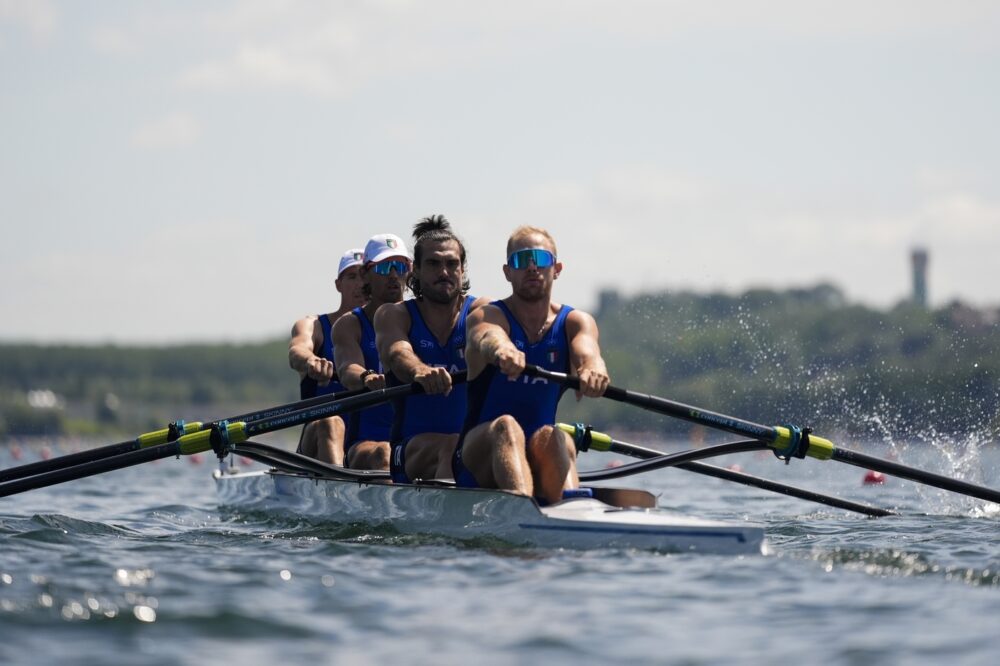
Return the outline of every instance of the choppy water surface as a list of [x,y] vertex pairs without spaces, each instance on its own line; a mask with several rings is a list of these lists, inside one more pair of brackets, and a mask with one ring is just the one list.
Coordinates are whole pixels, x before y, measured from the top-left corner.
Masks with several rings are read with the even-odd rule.
[[[786,467],[768,453],[715,461],[740,464],[747,472],[904,511],[901,517],[873,520],[673,469],[631,478],[636,485],[661,494],[661,504],[702,516],[764,524],[773,554],[747,558],[620,551],[569,552],[515,549],[499,544],[401,536],[390,531],[313,522],[293,517],[218,507],[208,461],[166,460],[0,500],[0,663],[148,664],[226,662],[407,663],[593,663],[628,660],[635,663],[780,663],[888,664],[995,664],[1000,632],[1000,519],[995,506],[891,478],[884,486],[862,486],[863,470],[834,462],[796,461]],[[903,450],[902,462],[944,473],[960,472],[971,480],[1000,487],[994,448],[953,456],[927,446]],[[613,458],[588,452],[580,467],[600,468]],[[38,459],[39,445],[22,446],[22,463]],[[14,465],[9,448],[0,444],[0,466]]]

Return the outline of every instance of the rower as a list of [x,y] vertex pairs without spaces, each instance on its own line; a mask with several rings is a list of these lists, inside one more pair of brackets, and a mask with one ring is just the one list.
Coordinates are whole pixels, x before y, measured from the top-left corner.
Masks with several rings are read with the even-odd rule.
[[[332,327],[339,318],[356,307],[364,305],[366,301],[360,270],[363,262],[363,249],[350,249],[341,256],[334,284],[342,299],[337,310],[331,313],[304,317],[294,324],[289,345],[289,365],[300,375],[300,398],[305,399],[343,391],[344,387],[338,380],[334,361]],[[298,452],[325,462],[339,465],[343,463],[343,441],[345,428],[343,420],[337,415],[315,421],[305,426],[300,437]]]
[[389,386],[414,382],[420,385],[425,394],[393,401],[392,454],[390,468],[394,482],[409,483],[416,479],[447,478],[451,475],[450,459],[465,415],[465,384],[453,385],[450,373],[465,370],[466,317],[488,301],[467,295],[469,288],[465,247],[442,214],[421,219],[414,227],[414,261],[408,284],[415,297],[401,303],[384,305],[375,316],[375,328],[378,348]]
[[[337,321],[333,328],[334,350],[337,361],[337,373],[344,386],[350,390],[362,389],[377,390],[385,388],[385,379],[376,346],[375,332],[372,324],[377,310],[385,303],[398,303],[402,301],[411,267],[411,259],[402,240],[393,234],[379,234],[369,240],[364,251],[361,274],[368,303],[352,310]],[[355,469],[389,470],[389,441],[393,414],[391,405],[387,403],[349,414],[344,442],[346,466]]]
[[458,486],[507,489],[554,503],[579,486],[575,446],[569,436],[554,426],[556,410],[565,386],[522,375],[526,363],[580,377],[578,396],[600,397],[609,385],[609,376],[599,348],[597,323],[590,314],[551,301],[552,286],[564,267],[557,259],[556,242],[546,230],[525,225],[515,230],[507,242],[507,262],[502,271],[512,287],[512,294],[503,300],[494,301],[470,315],[467,349],[469,391],[467,417],[453,459],[453,474]]

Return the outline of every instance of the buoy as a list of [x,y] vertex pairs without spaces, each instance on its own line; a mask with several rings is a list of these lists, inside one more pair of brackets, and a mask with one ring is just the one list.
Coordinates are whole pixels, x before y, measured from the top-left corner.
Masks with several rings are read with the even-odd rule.
[[200,465],[203,461],[202,456],[196,453],[189,455],[189,462],[194,465]]
[[16,461],[21,460],[23,455],[22,449],[16,444],[12,444],[9,449],[11,457]]
[[47,460],[51,459],[52,455],[51,449],[47,446],[42,446],[40,450],[40,456],[42,460]]
[[605,469],[610,469],[617,468],[623,466],[623,462],[617,459],[616,459],[609,462],[605,465]]
[[248,466],[252,465],[253,461],[247,457],[241,456],[239,458],[240,465],[241,464],[244,466]]
[[741,472],[743,471],[742,467],[738,464],[734,463],[734,464],[729,465],[727,469],[734,472]]
[[879,472],[869,470],[865,475],[863,479],[863,485],[872,485],[881,484],[885,483],[885,475]]

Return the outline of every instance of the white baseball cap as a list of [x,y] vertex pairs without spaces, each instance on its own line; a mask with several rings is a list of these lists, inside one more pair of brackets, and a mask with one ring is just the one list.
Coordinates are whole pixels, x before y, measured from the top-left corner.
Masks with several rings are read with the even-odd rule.
[[360,249],[350,249],[344,253],[340,259],[337,277],[339,278],[342,273],[350,267],[362,265],[363,261],[364,251]]
[[372,263],[376,263],[386,258],[394,256],[401,256],[412,259],[403,241],[397,236],[393,234],[377,234],[370,239],[367,244],[364,251],[363,260],[364,264]]

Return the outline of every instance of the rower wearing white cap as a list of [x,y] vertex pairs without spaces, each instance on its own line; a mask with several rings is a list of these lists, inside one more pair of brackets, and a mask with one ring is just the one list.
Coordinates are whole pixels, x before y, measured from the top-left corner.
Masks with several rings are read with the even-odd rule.
[[[294,324],[289,345],[289,365],[300,375],[300,395],[302,399],[343,391],[344,387],[338,380],[334,361],[332,327],[341,316],[366,303],[361,274],[364,252],[360,249],[350,249],[341,256],[334,284],[342,299],[337,310],[326,314],[305,316]],[[344,463],[343,441],[345,429],[344,421],[338,415],[309,423],[305,426],[299,444],[299,452],[326,462],[339,465]]]
[[[364,253],[361,274],[369,301],[366,305],[356,308],[338,320],[333,329],[334,347],[338,374],[345,387],[352,390],[364,388],[377,390],[385,387],[384,371],[379,359],[373,323],[376,311],[384,304],[402,302],[411,266],[411,259],[403,241],[393,234],[378,234],[368,241]],[[350,468],[384,470],[389,469],[390,434],[393,418],[393,407],[387,403],[350,414],[347,418],[347,431],[344,439],[345,461]]]

